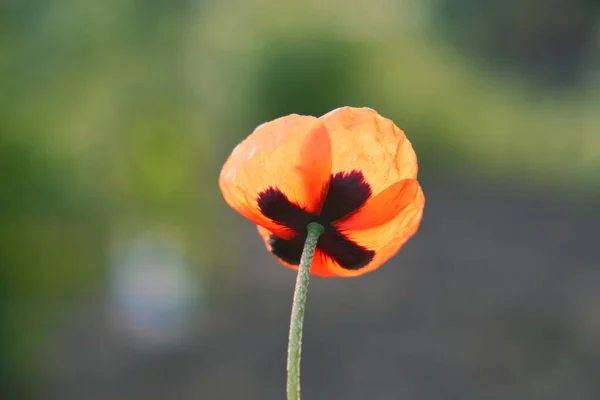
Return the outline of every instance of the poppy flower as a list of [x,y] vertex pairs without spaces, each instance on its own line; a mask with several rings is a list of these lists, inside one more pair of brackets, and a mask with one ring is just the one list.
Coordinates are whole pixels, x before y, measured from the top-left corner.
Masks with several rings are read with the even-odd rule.
[[341,107],[319,118],[293,114],[262,124],[234,149],[224,165],[219,178],[219,185],[227,203],[242,215],[257,225],[268,250],[287,266],[297,270],[310,222],[319,222],[326,231],[320,236],[311,268],[311,274],[323,277],[355,277],[374,270],[392,257],[417,230],[421,220],[425,199],[417,178],[418,167],[416,155],[404,132],[391,121],[369,108]]

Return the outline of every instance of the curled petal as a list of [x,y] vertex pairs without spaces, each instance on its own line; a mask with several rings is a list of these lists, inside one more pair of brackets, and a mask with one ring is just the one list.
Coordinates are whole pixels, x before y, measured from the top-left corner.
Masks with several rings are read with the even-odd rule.
[[[385,218],[374,217],[374,222],[369,229],[369,223],[364,216],[365,220],[358,212],[354,225],[350,219],[347,221],[340,221],[334,224],[344,235],[358,244],[374,251],[375,255],[370,263],[363,268],[357,271],[363,274],[371,271],[377,268],[394,256],[406,242],[409,238],[413,236],[417,231],[421,221],[425,202],[425,198],[420,186],[417,186],[415,195],[411,201],[403,207],[392,207],[401,210],[397,215],[387,222],[380,224]],[[403,196],[398,203],[400,205],[406,201]],[[412,190],[414,184],[410,184]]]
[[373,228],[380,226],[392,220],[414,201],[420,190],[420,185],[415,179],[405,179],[395,183],[367,201],[363,206],[355,212],[340,220],[335,222],[335,226],[344,231],[355,231]]

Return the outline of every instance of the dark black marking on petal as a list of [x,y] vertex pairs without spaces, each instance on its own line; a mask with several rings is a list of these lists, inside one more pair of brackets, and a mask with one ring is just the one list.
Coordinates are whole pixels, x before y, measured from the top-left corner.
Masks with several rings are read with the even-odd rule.
[[373,259],[375,252],[360,245],[351,240],[335,229],[331,224],[336,220],[360,208],[372,196],[372,190],[361,171],[339,172],[330,178],[329,190],[320,215],[311,214],[292,202],[279,189],[271,187],[260,193],[257,199],[259,208],[266,217],[297,232],[298,236],[290,240],[284,240],[271,234],[269,241],[271,252],[283,261],[293,265],[299,264],[302,251],[307,233],[307,225],[311,222],[317,222],[325,227],[325,233],[321,236],[317,245],[318,249],[345,269],[356,270],[365,266]]
[[342,268],[350,270],[357,270],[365,266],[370,263],[375,255],[375,252],[359,245],[345,236],[337,230],[332,228],[324,233],[320,238],[318,243],[318,247],[321,251],[339,264]]
[[371,187],[366,181],[362,172],[356,170],[348,172],[339,172],[332,176],[330,181],[329,190],[322,209],[321,215],[330,221],[335,221],[359,208],[371,197],[372,193]]
[[269,236],[269,243],[271,247],[271,252],[280,259],[292,265],[299,265],[302,251],[306,237],[306,235],[300,235],[290,240],[281,239],[273,235]]
[[288,227],[298,232],[302,231],[311,221],[314,216],[305,211],[297,205],[292,203],[280,190],[271,187],[259,194],[257,201],[260,210],[266,217],[280,224]]
[[[375,255],[375,252],[357,244],[340,233],[336,229],[331,228],[320,237],[317,248],[345,269],[352,270],[357,270],[365,266],[370,263]],[[285,240],[272,235],[269,238],[269,243],[271,247],[271,252],[280,259],[292,265],[299,265],[302,251],[307,234],[302,234],[290,240]]]

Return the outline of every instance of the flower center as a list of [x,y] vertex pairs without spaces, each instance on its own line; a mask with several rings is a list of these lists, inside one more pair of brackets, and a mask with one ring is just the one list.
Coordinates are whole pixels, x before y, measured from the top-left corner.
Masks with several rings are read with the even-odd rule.
[[307,234],[307,225],[311,222],[317,222],[325,228],[324,234],[320,237],[317,247],[323,254],[332,259],[344,269],[354,270],[362,268],[373,259],[375,252],[355,243],[334,227],[333,222],[359,209],[372,195],[372,188],[365,180],[361,171],[356,170],[349,172],[340,172],[330,176],[329,189],[320,214],[309,213],[296,204],[290,201],[279,189],[271,187],[260,193],[257,200],[261,212],[268,218],[297,232],[297,236],[290,240],[285,240],[273,235],[269,238],[272,253],[289,264],[298,265]]

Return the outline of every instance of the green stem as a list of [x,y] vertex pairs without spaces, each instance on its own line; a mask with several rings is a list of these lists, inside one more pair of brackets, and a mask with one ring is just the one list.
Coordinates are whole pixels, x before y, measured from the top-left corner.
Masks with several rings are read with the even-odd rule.
[[295,288],[291,316],[288,347],[287,372],[287,400],[300,400],[300,371],[301,351],[302,333],[304,312],[310,273],[310,269],[319,237],[325,231],[322,225],[313,222],[308,225],[307,229],[308,233],[301,257]]

